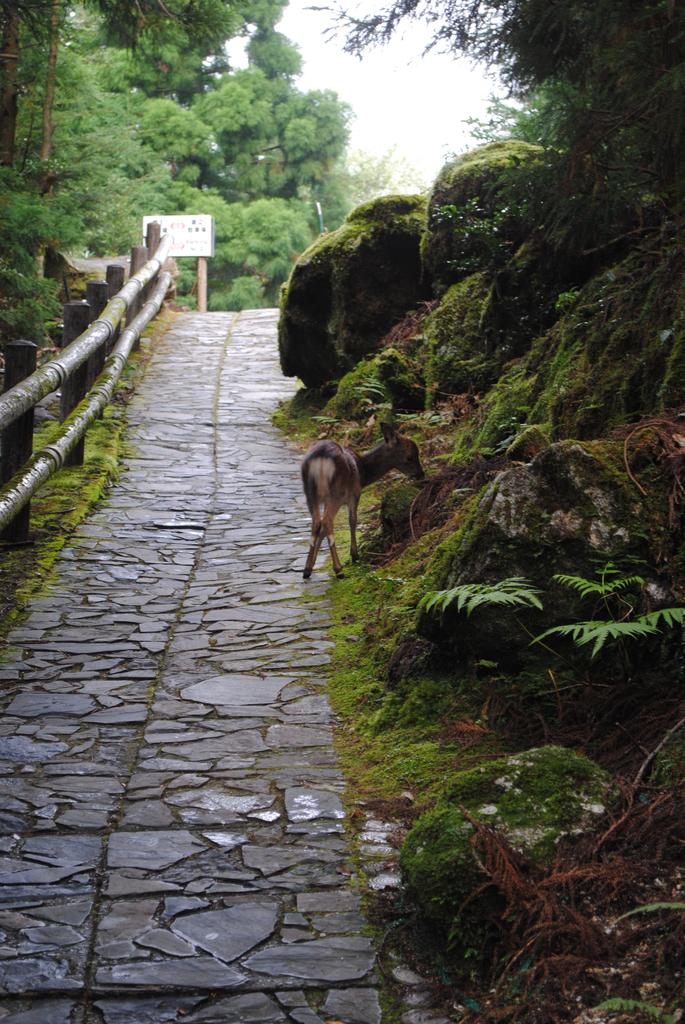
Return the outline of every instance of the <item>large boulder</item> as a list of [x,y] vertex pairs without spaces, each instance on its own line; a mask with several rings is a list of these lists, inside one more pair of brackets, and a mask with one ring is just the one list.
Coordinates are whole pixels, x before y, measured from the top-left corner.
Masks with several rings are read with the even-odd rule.
[[543,149],[515,139],[488,144],[459,157],[445,165],[436,179],[428,200],[427,231],[422,244],[424,271],[436,295],[441,296],[450,285],[475,272],[507,262],[534,227],[535,209],[529,198],[536,195],[533,171],[542,164]]
[[448,287],[437,306],[425,321],[424,330],[428,355],[428,377],[434,395],[485,391],[498,380],[506,364],[528,353],[535,340],[560,318],[559,296],[576,294],[570,290],[584,278],[582,268],[571,259],[553,251],[540,238],[522,243],[504,265],[474,272]]
[[474,826],[464,812],[475,820],[494,829],[514,850],[541,866],[552,862],[560,839],[594,828],[616,795],[609,775],[584,755],[556,746],[545,746],[500,758],[453,776],[447,797],[415,822],[401,849],[400,862],[406,888],[428,922],[449,939],[452,950],[481,955],[503,909],[503,900],[496,891],[484,884],[489,880],[480,867],[473,848]]
[[376,351],[382,338],[397,321],[423,297],[420,258],[420,238],[425,219],[425,199],[420,196],[386,196],[354,209],[339,229],[318,239],[299,259],[283,292],[279,328],[279,348],[282,368],[286,375],[299,377],[307,387],[315,387],[339,378],[365,356]]
[[[504,604],[480,607],[468,617],[453,603],[441,614],[423,611],[417,627],[425,637],[447,645],[465,662],[485,657],[517,671],[544,653],[540,645],[530,645],[531,638],[549,627],[607,615],[582,603],[574,590],[554,583],[551,576],[561,574],[595,578],[599,567],[609,560],[632,573],[636,564],[662,603],[671,599],[655,569],[669,536],[667,494],[655,489],[647,516],[642,496],[624,471],[622,443],[565,441],[550,445],[527,463],[502,471],[472,503],[457,529],[436,549],[428,575],[430,589],[447,589],[469,583],[495,584],[506,578],[525,577],[540,591],[544,610],[511,607]],[[638,648],[654,656],[649,642],[642,640]],[[679,672],[680,658],[675,659],[672,669]]]

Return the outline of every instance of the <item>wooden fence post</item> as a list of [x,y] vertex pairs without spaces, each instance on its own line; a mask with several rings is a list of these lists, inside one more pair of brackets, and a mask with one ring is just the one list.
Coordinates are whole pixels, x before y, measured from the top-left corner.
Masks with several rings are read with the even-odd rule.
[[[129,277],[132,277],[144,266],[148,259],[148,251],[145,245],[132,246],[131,253]],[[142,294],[139,294],[129,307],[126,319],[126,325],[130,324],[139,311],[142,305]]]
[[[108,299],[112,298],[124,287],[125,271],[124,267],[117,264],[108,264],[106,268],[106,279],[108,287]],[[110,353],[120,334],[120,326],[118,323],[106,346],[106,354]]]
[[[145,244],[149,260],[153,257],[161,241],[161,223],[154,221],[148,223],[145,236]],[[142,294],[142,301],[146,302],[154,286],[154,281],[150,281],[144,288]]]
[[[5,484],[17,473],[32,454],[33,442],[34,408],[31,408],[2,432],[0,440],[2,459],[0,466],[0,483]],[[35,371],[37,359],[37,347],[33,342],[24,340],[7,343],[4,350],[5,364],[4,391],[7,391]],[[28,502],[0,535],[0,539],[8,543],[21,543],[28,541],[30,509]]]
[[153,257],[161,241],[161,224],[156,221],[152,221],[147,226],[145,240],[145,244],[149,255],[149,259]]
[[[82,333],[89,325],[91,321],[89,304],[84,301],[72,301],[63,306],[63,319],[64,323],[62,343],[61,348],[65,347]],[[79,367],[61,387],[60,416],[62,423],[83,398],[86,393],[88,362]],[[84,439],[81,439],[65,460],[64,466],[82,465],[84,460]]]
[[[86,300],[90,307],[90,322],[95,321],[100,316],[108,301],[108,285],[106,280],[91,280],[86,283]],[[104,366],[105,356],[105,346],[103,345],[87,360],[87,373],[86,390],[89,390]]]

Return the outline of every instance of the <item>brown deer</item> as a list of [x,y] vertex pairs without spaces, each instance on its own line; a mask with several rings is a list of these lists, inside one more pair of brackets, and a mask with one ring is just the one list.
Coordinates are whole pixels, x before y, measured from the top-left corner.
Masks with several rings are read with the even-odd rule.
[[303,574],[304,579],[310,578],[325,533],[329,545],[335,574],[340,578],[343,574],[334,536],[334,519],[340,507],[347,504],[351,539],[350,551],[352,562],[358,561],[356,534],[357,508],[362,489],[379,479],[392,469],[397,469],[412,479],[419,480],[424,478],[417,446],[413,441],[400,435],[392,424],[380,423],[384,441],[368,452],[360,455],[330,440],[319,441],[309,450],[302,461],[301,470],[304,491],[312,521],[312,538]]

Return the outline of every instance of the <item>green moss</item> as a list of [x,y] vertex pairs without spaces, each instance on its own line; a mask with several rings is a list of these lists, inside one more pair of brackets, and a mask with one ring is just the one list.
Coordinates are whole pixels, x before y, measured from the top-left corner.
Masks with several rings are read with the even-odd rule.
[[577,299],[552,330],[538,340],[525,364],[535,382],[531,404],[531,420],[550,423],[554,437],[594,438],[633,418],[656,414],[681,401],[685,379],[685,277],[682,270],[683,254],[679,249],[672,252],[665,250],[661,260],[655,262],[653,252],[638,250],[610,270],[593,278],[579,293]]
[[427,229],[422,241],[422,254],[425,271],[432,282],[435,293],[440,296],[451,284],[476,271],[505,261],[531,231],[532,225],[526,212],[523,197],[532,194],[531,170],[542,161],[543,149],[515,140],[507,140],[486,145],[457,158],[443,167],[434,184],[428,200]]
[[546,448],[551,441],[549,428],[545,425],[531,424],[524,427],[517,433],[512,442],[506,449],[507,456],[513,461],[529,461]]
[[[425,806],[446,789],[460,748],[443,736],[445,714],[457,713],[457,697],[449,676],[423,676],[389,688],[386,669],[399,638],[412,632],[417,582],[388,578],[361,565],[346,569],[346,579],[336,582],[331,591],[335,646],[330,674],[330,692],[333,708],[346,724],[336,737],[337,751],[356,800],[367,796],[396,801],[407,788],[415,794],[417,806]],[[468,764],[476,754],[470,750]]]
[[336,392],[326,405],[322,413],[327,416],[346,420],[368,418],[373,406],[386,400],[387,392],[380,378],[376,357],[361,361],[349,372],[342,377],[338,383]]
[[283,370],[288,375],[300,377],[307,386],[316,386],[341,376],[355,365],[357,361],[375,351],[384,335],[422,296],[419,240],[425,218],[425,200],[418,196],[401,197],[391,196],[381,198],[354,211],[337,231],[320,237],[297,261],[282,297],[279,331],[279,348]]
[[502,453],[513,443],[519,432],[527,423],[530,413],[530,407],[535,381],[530,375],[524,362],[518,361],[507,368],[486,394],[476,412],[464,425],[461,431],[457,433],[453,458],[458,464],[470,462],[476,455],[490,455]]
[[391,224],[401,217],[420,218],[425,217],[426,205],[426,197],[420,194],[413,195],[386,195],[362,204],[354,209],[347,217],[345,224],[355,224],[362,222],[367,226],[371,224]]
[[383,495],[381,502],[380,517],[382,534],[385,541],[391,543],[401,538],[409,531],[412,506],[421,490],[418,486],[406,480],[402,480],[389,485]]
[[427,372],[427,387],[432,404],[446,395],[472,391],[480,391],[493,381],[497,364],[486,344],[481,324],[484,307],[491,288],[491,280],[488,274],[476,273],[449,288],[438,307],[428,317],[424,326],[428,359]]
[[489,888],[471,900],[474,891],[482,887],[483,876],[474,857],[471,841],[475,829],[461,809],[477,820],[497,830],[516,849],[537,863],[551,863],[560,837],[593,827],[607,806],[616,796],[609,775],[586,757],[563,747],[548,746],[501,758],[455,774],[446,798],[416,821],[402,846],[400,864],[409,890],[429,922],[439,927],[462,954],[474,946],[481,956],[491,928],[490,921],[499,900]]
[[322,415],[327,399],[327,394],[318,389],[300,388],[291,399],[280,402],[272,417],[272,422],[282,431],[299,440],[307,441],[315,437],[320,428],[319,421],[315,418]]
[[458,427],[454,455],[459,462],[470,460],[475,454],[504,451],[528,425],[534,425],[551,439],[590,439],[602,436],[615,426],[664,411],[680,402],[685,388],[685,260],[680,247],[665,248],[659,261],[651,248],[636,250],[608,271],[604,271],[573,292],[573,302],[560,302],[554,291],[563,287],[564,276],[573,274],[554,253],[544,253],[529,242],[498,272],[472,274],[451,287],[427,322],[425,348],[430,392],[486,391],[481,403],[469,420]]
[[593,819],[587,816],[602,814],[610,788],[610,776],[586,757],[565,748],[548,746],[494,761],[457,775],[448,795],[450,803],[462,805],[479,818],[504,831],[512,845],[525,849],[528,856],[537,861],[549,860],[562,833],[577,826],[579,821]]
[[[455,917],[460,905],[483,880],[472,853],[470,842],[474,830],[458,808],[442,804],[422,815],[409,833],[401,849],[400,863],[405,881],[410,893],[419,906],[424,917],[446,937],[455,932]],[[478,947],[484,943],[483,927],[475,926],[472,945]],[[481,904],[480,912],[483,926],[487,919]],[[468,940],[462,943],[468,948]],[[465,930],[462,924],[462,936]]]
[[425,403],[425,381],[419,361],[410,358],[393,347],[387,347],[380,352],[376,359],[378,377],[385,387],[391,402],[393,412],[408,412],[423,410]]
[[362,360],[337,383],[336,391],[323,410],[325,416],[347,420],[366,420],[372,412],[386,409],[394,413],[422,409],[424,404],[424,386],[417,364],[391,346],[373,357]]

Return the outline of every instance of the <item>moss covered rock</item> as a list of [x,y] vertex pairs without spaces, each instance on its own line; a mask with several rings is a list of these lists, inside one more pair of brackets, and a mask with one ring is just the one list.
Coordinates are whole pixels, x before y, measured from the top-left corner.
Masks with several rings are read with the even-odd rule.
[[423,326],[426,342],[429,384],[433,395],[484,391],[496,382],[506,364],[527,354],[536,338],[558,320],[560,313],[557,303],[559,294],[582,277],[582,269],[548,250],[540,241],[526,241],[501,268],[476,271],[450,286]]
[[324,415],[345,419],[364,419],[381,406],[390,407],[394,413],[423,410],[425,399],[425,385],[419,363],[405,356],[394,348],[387,348],[371,358],[363,359],[338,382],[336,392],[326,405]]
[[536,194],[531,172],[541,164],[543,152],[541,148],[515,139],[488,144],[457,158],[444,166],[435,182],[429,197],[427,231],[422,244],[424,269],[436,295],[442,295],[449,286],[474,272],[507,260],[532,230],[528,205],[524,197]]
[[405,355],[392,346],[384,349],[376,358],[379,379],[384,384],[394,412],[410,412],[423,410],[425,405],[425,379],[420,362]]
[[530,638],[550,627],[592,617],[580,609],[575,591],[552,584],[551,576],[558,573],[594,577],[598,566],[610,558],[620,566],[639,561],[643,566],[655,565],[669,531],[666,493],[658,494],[648,509],[624,470],[621,443],[578,443],[567,441],[550,445],[530,462],[501,472],[483,491],[460,526],[437,549],[428,572],[434,589],[445,589],[467,583],[495,583],[510,577],[527,577],[543,594],[544,609],[512,609],[505,605],[481,607],[469,617],[456,611],[456,601],[441,614],[422,613],[418,630],[427,637],[447,644],[467,658],[489,658],[514,668],[531,661],[541,649],[530,646]]
[[309,388],[340,377],[362,358],[376,350],[380,341],[390,328],[423,297],[419,245],[425,218],[425,199],[420,196],[388,196],[357,207],[337,231],[319,238],[298,260],[282,296],[279,329],[279,348],[283,372],[289,376],[298,376]]
[[[502,293],[500,277],[488,296],[476,302],[478,316],[468,303],[454,301],[454,314],[450,316],[452,295],[471,295],[470,277],[448,292],[430,324],[430,345],[435,354],[435,368],[429,372],[443,382],[444,387],[496,376],[483,398],[478,414],[460,433],[456,455],[466,460],[481,452],[504,451],[526,425],[536,425],[553,439],[569,437],[583,440],[600,437],[617,425],[670,410],[681,402],[685,389],[685,255],[680,245],[665,251],[658,261],[652,251],[636,251],[610,269],[597,274],[580,288],[565,292],[559,279],[554,287],[562,289],[553,303],[548,291],[543,319],[559,315],[553,326],[539,321],[540,333],[518,338],[514,349],[522,354],[507,364],[507,346],[498,347],[507,322],[518,306],[527,306],[536,318],[536,283],[544,288],[539,262],[530,264],[524,273],[522,258],[511,261],[519,266]],[[445,309],[444,324],[440,321],[442,305]],[[499,315],[509,302],[509,313]]]
[[391,484],[384,492],[381,502],[380,518],[383,541],[392,543],[407,536],[411,530],[410,519],[412,506],[421,489],[416,485],[405,480],[401,480]]
[[490,887],[473,899],[468,898],[487,880],[475,859],[471,843],[475,828],[459,808],[464,808],[474,819],[495,829],[516,850],[538,864],[550,864],[560,838],[592,829],[615,795],[610,776],[588,758],[564,747],[546,746],[489,762],[455,776],[447,799],[419,818],[408,834],[401,851],[400,862],[406,887],[428,921],[449,937],[454,948],[480,953],[489,933],[492,919],[502,911],[501,900]]
[[529,424],[518,432],[506,449],[506,454],[512,461],[529,462],[550,445],[550,431],[543,425]]
[[352,419],[360,420],[368,417],[375,404],[388,400],[387,391],[379,375],[376,357],[362,360],[339,380],[334,394],[326,404],[323,410],[323,415],[345,420]]
[[685,389],[685,277],[683,248],[679,245],[665,251],[658,261],[650,249],[638,250],[612,268],[591,279],[553,329],[541,336],[525,360],[527,374],[536,381],[531,394],[531,420],[549,423],[557,436],[596,438],[615,425],[666,410],[681,402]]
[[446,395],[481,390],[491,383],[496,375],[497,362],[490,351],[482,327],[482,318],[491,288],[491,279],[486,273],[475,273],[449,288],[438,306],[429,316],[424,325],[427,355],[427,387],[433,401]]

